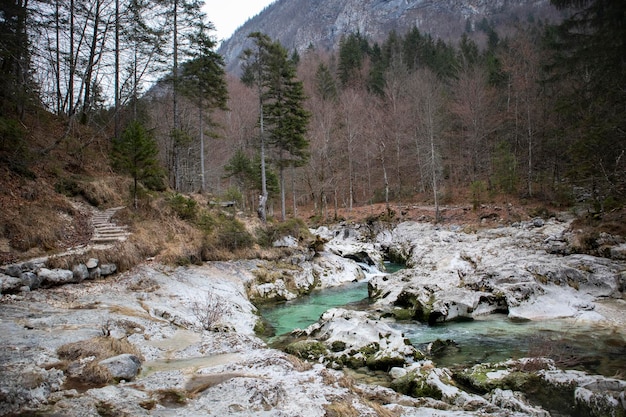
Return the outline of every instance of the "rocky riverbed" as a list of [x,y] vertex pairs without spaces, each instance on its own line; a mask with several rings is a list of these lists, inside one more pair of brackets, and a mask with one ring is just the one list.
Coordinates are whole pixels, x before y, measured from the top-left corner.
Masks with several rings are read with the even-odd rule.
[[[292,255],[279,262],[247,260],[174,268],[148,263],[126,273],[54,287],[3,294],[0,305],[1,352],[0,415],[137,416],[222,416],[227,415],[254,416],[471,416],[626,415],[626,383],[623,375],[593,375],[566,368],[547,355],[479,365],[462,370],[439,367],[428,351],[415,347],[393,324],[399,321],[437,323],[503,313],[516,320],[561,320],[612,329],[617,350],[623,353],[626,342],[624,293],[626,266],[617,248],[613,259],[574,254],[568,220],[552,218],[490,229],[408,222],[393,228],[353,225],[339,225],[314,231],[326,241],[325,250],[318,253],[292,248]],[[365,278],[360,264],[380,266],[385,256],[406,261],[407,270],[376,276],[368,282],[373,304],[367,311],[329,310],[311,327],[296,331],[285,351],[271,348],[257,335],[263,326],[253,302],[291,299],[316,288]],[[374,373],[387,382],[380,385],[363,383],[342,371],[347,368]]]

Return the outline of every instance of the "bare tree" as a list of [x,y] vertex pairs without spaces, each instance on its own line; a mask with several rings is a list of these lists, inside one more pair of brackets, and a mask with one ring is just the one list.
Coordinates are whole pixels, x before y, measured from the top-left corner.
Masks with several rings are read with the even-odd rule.
[[399,59],[394,59],[391,63],[389,68],[385,74],[384,100],[385,104],[384,112],[386,113],[385,120],[387,124],[383,129],[392,140],[392,143],[395,149],[395,175],[398,192],[400,192],[403,186],[403,162],[404,158],[403,151],[409,147],[407,130],[409,122],[406,117],[408,104],[408,98],[406,94],[406,86],[409,75],[407,68]]
[[409,88],[414,98],[415,113],[419,124],[418,128],[419,140],[427,148],[429,161],[428,168],[428,173],[433,194],[435,209],[435,222],[440,221],[439,206],[439,197],[442,168],[440,151],[441,139],[444,127],[443,122],[443,114],[444,104],[442,83],[430,70],[426,69],[416,71],[409,83]]
[[527,173],[526,177],[528,197],[533,195],[533,176],[535,161],[535,156],[538,138],[539,121],[542,110],[540,79],[541,59],[537,49],[528,35],[520,34],[512,40],[510,46],[502,57],[503,67],[508,75],[509,105],[507,111],[514,121],[514,128],[516,143],[525,139]]
[[347,205],[350,212],[353,208],[353,204],[355,200],[356,162],[357,146],[363,145],[364,111],[364,107],[368,101],[363,92],[352,88],[346,88],[341,93],[339,97],[339,109],[341,113],[341,118],[339,122],[341,126],[341,135],[344,146],[344,156],[347,160],[347,172],[348,192]]
[[460,72],[452,90],[454,97],[450,107],[451,112],[458,124],[458,133],[455,137],[456,147],[456,156],[453,160],[458,164],[464,164],[456,176],[461,179],[468,179],[472,182],[489,173],[492,145],[489,140],[499,125],[498,109],[496,103],[497,99],[495,89],[488,84],[488,75],[484,68],[475,65],[465,68]]

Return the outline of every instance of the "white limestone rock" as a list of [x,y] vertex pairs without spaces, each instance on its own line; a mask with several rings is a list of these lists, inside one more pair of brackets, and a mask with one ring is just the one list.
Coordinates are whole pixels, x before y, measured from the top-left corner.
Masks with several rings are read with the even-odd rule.
[[63,269],[52,269],[42,268],[36,273],[42,280],[45,285],[61,285],[76,282],[72,271]]
[[142,362],[136,355],[130,354],[123,354],[100,361],[98,364],[108,369],[114,379],[118,381],[123,380],[129,381],[134,379],[141,369]]

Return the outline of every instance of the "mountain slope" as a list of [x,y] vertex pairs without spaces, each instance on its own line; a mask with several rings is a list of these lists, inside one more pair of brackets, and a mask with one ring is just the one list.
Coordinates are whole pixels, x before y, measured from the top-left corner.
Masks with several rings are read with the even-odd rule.
[[280,40],[283,45],[290,50],[302,51],[311,46],[318,49],[331,50],[337,46],[342,36],[357,31],[375,41],[382,41],[392,29],[401,34],[415,26],[423,33],[429,33],[434,36],[446,40],[457,40],[465,30],[473,31],[485,18],[495,29],[530,19],[553,19],[558,16],[548,0],[284,0],[278,0],[272,4],[237,30],[230,39],[223,41],[219,51],[224,57],[229,71],[237,70],[238,58],[247,45],[246,38],[249,33],[258,31],[268,34],[271,38]]

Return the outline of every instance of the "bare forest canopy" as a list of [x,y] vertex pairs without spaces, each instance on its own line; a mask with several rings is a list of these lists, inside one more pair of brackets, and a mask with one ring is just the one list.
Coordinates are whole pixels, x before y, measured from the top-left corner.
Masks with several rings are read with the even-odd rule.
[[[33,168],[54,149],[70,145],[82,149],[92,146],[92,136],[86,137],[85,129],[110,140],[103,157],[111,157],[111,167],[132,177],[136,187],[162,189],[166,186],[179,192],[206,191],[254,210],[265,185],[269,204],[287,204],[292,212],[302,205],[314,206],[320,216],[332,215],[338,208],[377,202],[413,201],[418,192],[435,205],[456,200],[459,189],[476,204],[495,195],[536,198],[561,206],[587,200],[598,210],[608,210],[624,203],[626,184],[626,5],[622,0],[573,1],[551,0],[568,18],[555,25],[531,17],[502,32],[487,19],[463,28],[460,39],[440,39],[414,28],[402,33],[390,31],[380,41],[358,31],[342,36],[336,49],[310,47],[299,54],[268,39],[267,54],[248,55],[248,59],[268,59],[255,84],[226,73],[222,57],[217,54],[209,18],[201,13],[201,2],[189,0],[51,0],[7,0],[0,7],[0,136],[0,159],[8,171],[33,177]],[[64,128],[50,130],[51,140],[44,146],[33,137],[31,123],[43,124],[51,112]],[[70,163],[76,168],[87,163],[78,158]],[[286,132],[303,137],[297,143]],[[268,141],[262,155],[260,138]]]

